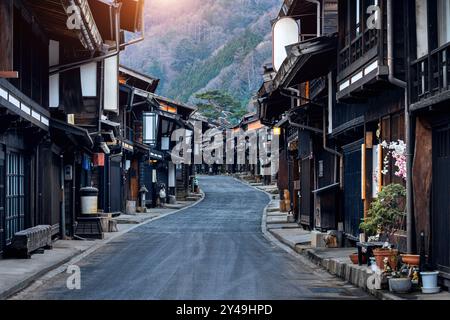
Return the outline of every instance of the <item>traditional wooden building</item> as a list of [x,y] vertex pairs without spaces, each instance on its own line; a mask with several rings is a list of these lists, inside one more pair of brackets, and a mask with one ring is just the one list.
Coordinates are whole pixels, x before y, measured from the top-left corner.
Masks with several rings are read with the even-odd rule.
[[[242,118],[239,124],[235,129],[235,133],[244,137],[240,139],[238,135],[235,139],[236,152],[235,155],[235,162],[238,166],[240,172],[244,172],[258,179],[262,179],[262,173],[259,153],[259,136],[260,130],[263,130],[264,126],[256,113],[249,113]],[[245,158],[239,155],[239,153],[245,153]]]
[[[181,142],[185,143],[190,146],[187,152],[192,155],[194,146],[194,141],[193,136],[194,132],[194,128],[189,121],[190,117],[196,110],[196,108],[171,99],[153,94],[152,97],[152,102],[155,108],[154,109],[158,119],[156,148],[160,148],[166,155],[167,170],[161,170],[161,180],[164,184],[170,195],[174,196],[178,200],[183,200],[188,196],[190,189],[190,177],[195,174],[195,167],[192,163],[193,159],[187,163],[181,159],[176,159],[178,155],[174,150],[177,144]],[[172,133],[179,129],[183,129],[185,134],[175,141]],[[179,157],[184,157],[184,154],[180,154]]]
[[[0,55],[0,71],[15,71],[11,79],[0,79],[1,115],[2,127],[0,151],[0,252],[8,245],[15,232],[40,224],[52,225],[53,235],[65,236],[64,181],[63,174],[64,162],[63,158],[64,150],[52,137],[51,107],[54,107],[55,99],[54,85],[59,84],[59,79],[49,74],[49,67],[53,64],[59,64],[56,43],[62,44],[73,49],[85,50],[90,53],[99,49],[101,39],[92,19],[92,14],[88,11],[87,2],[81,2],[81,14],[84,33],[77,29],[70,30],[66,25],[66,3],[55,4],[48,1],[27,1],[5,0],[0,3],[0,44],[2,48]],[[85,136],[88,145],[91,138]]]
[[[259,116],[264,124],[281,128],[283,132],[280,153],[279,187],[289,190],[292,211],[300,224],[311,229],[326,230],[341,229],[350,241],[359,241],[359,226],[373,200],[382,186],[394,182],[404,183],[401,178],[395,176],[392,169],[387,176],[381,174],[385,151],[380,147],[383,141],[405,140],[406,70],[406,55],[405,28],[407,24],[406,5],[404,1],[350,1],[298,1],[285,1],[276,22],[286,17],[295,19],[301,27],[298,42],[286,46],[286,57],[276,70],[265,68],[265,81],[259,92]],[[399,232],[399,244],[406,248],[406,232]]]
[[[150,146],[144,143],[143,134],[143,117],[144,113],[151,110],[151,105],[147,98],[149,93],[154,93],[160,80],[158,80],[120,65],[120,73],[119,77],[120,87],[120,118],[122,134],[118,142],[122,147],[123,157],[123,161],[122,165],[124,178],[124,189],[122,194],[124,203],[132,201],[134,205],[128,206],[128,210],[135,210],[136,206],[146,206],[147,203],[140,203],[142,195],[142,191],[146,190],[145,197],[152,206],[156,206],[156,192],[157,186],[154,180],[151,164],[158,157],[163,158],[162,154],[153,151],[153,157],[150,152]],[[150,179],[148,174],[145,173],[150,171]]]
[[189,123],[195,128],[199,128],[197,133],[198,137],[194,139],[194,148],[193,152],[194,158],[194,174],[207,174],[209,171],[209,165],[203,162],[203,145],[204,143],[203,138],[205,134],[210,130],[217,127],[214,123],[207,118],[203,116],[198,113],[193,113],[190,118]]
[[333,72],[336,65],[337,25],[337,1],[320,1],[315,3],[308,1],[286,1],[279,14],[277,22],[287,18],[295,19],[301,27],[297,42],[286,47],[287,56],[274,75],[270,70],[266,70],[267,80],[261,90],[270,92],[261,101],[261,115],[264,121],[270,123],[283,131],[282,145],[278,183],[289,191],[292,212],[298,223],[310,229],[328,230],[337,228],[337,216],[336,204],[339,198],[339,172],[340,154],[329,138],[329,118],[328,111],[333,102]]
[[[84,187],[94,187],[98,189],[98,213],[118,214],[124,211],[122,172],[122,148],[117,142],[121,134],[120,127],[119,88],[119,53],[127,46],[141,39],[143,32],[143,1],[81,1],[79,5],[85,15],[82,20],[93,35],[81,41],[83,47],[78,49],[69,43],[61,42],[57,36],[50,44],[50,108],[52,113],[53,133],[54,139],[60,141],[64,148],[64,169],[69,173],[65,178],[66,189],[64,202],[70,227],[76,223],[81,212],[80,189]],[[123,35],[127,32],[134,40],[126,41]],[[51,19],[47,10],[42,12],[43,18]],[[80,233],[84,236],[83,231],[76,231],[71,227],[69,234]],[[65,15],[66,5],[62,4],[60,9]],[[64,33],[64,25],[57,29]],[[69,140],[66,136],[74,136]]]
[[[39,224],[53,225],[54,234],[62,238],[75,235],[75,224],[80,212],[80,187],[93,185],[99,189],[99,212],[117,212],[121,210],[121,203],[111,196],[111,185],[120,180],[120,172],[117,165],[120,161],[120,151],[112,145],[119,133],[120,123],[112,121],[118,113],[118,62],[120,50],[141,38],[136,37],[126,43],[124,32],[142,34],[143,22],[143,1],[125,0],[108,2],[80,0],[76,2],[63,1],[7,0],[0,3],[0,29],[2,50],[0,56],[0,71],[17,71],[19,77],[7,80],[1,79],[1,95],[5,113],[1,117],[4,130],[0,180],[0,237],[0,249],[7,245],[15,232]],[[15,106],[16,116],[7,110],[11,103]]]
[[409,42],[408,59],[409,69],[408,86],[410,101],[409,112],[411,119],[411,137],[410,152],[413,156],[411,172],[413,182],[414,216],[413,222],[414,228],[413,246],[416,250],[420,248],[420,234],[424,232],[426,253],[430,256],[430,261],[440,272],[445,285],[449,288],[450,280],[450,243],[449,239],[450,223],[450,205],[449,201],[450,187],[450,34],[450,2],[444,0],[430,1],[424,0],[408,1],[408,14],[409,20],[406,25],[409,29],[409,37],[405,37]]
[[[406,68],[406,44],[405,40],[406,2],[386,0],[374,1],[363,0],[359,1],[339,1],[339,30],[336,84],[336,102],[331,111],[331,136],[342,149],[343,159],[342,173],[343,197],[343,230],[348,240],[357,241],[360,233],[359,226],[371,203],[383,186],[395,182],[404,184],[403,180],[396,176],[390,163],[388,175],[382,175],[383,161],[386,151],[381,148],[382,142],[405,141]],[[399,232],[398,245],[406,251],[406,224],[404,230]]]
[[[159,96],[154,93],[158,80],[125,67],[120,66],[121,94],[120,103],[123,108],[121,112],[122,122],[124,151],[126,155],[124,159],[125,177],[125,201],[135,201],[139,207],[156,207],[160,188],[164,185],[168,194],[182,200],[188,195],[190,178],[193,173],[193,164],[186,163],[174,164],[171,152],[178,141],[172,141],[172,135],[175,130],[182,129],[193,133],[193,128],[188,120],[195,109],[167,98]],[[143,194],[146,199],[141,204]]]

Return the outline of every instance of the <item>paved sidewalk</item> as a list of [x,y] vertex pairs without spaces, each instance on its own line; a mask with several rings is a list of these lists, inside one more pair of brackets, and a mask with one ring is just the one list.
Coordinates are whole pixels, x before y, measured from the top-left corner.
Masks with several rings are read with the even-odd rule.
[[[436,294],[423,294],[418,290],[409,294],[395,294],[391,293],[387,290],[369,290],[367,287],[367,280],[372,273],[370,269],[366,266],[354,265],[348,256],[358,251],[356,248],[311,248],[311,233],[299,227],[298,223],[287,223],[287,214],[277,211],[280,202],[276,200],[272,200],[266,211],[267,231],[279,241],[299,254],[303,255],[316,264],[323,268],[331,274],[344,280],[370,293],[376,297],[383,300],[450,300],[450,293],[446,291]],[[274,193],[273,188],[276,186],[262,186],[256,185],[255,187],[265,192],[270,189]]]
[[88,240],[84,241],[72,240],[59,240],[54,242],[52,250],[45,250],[45,254],[33,254],[31,259],[6,259],[0,260],[0,299],[4,299],[26,287],[37,279],[53,269],[58,267],[69,261],[74,257],[95,247],[106,243],[116,236],[123,234],[130,226],[118,225],[119,233],[105,233],[105,239],[101,240]]
[[197,201],[178,201],[177,205],[171,205],[164,208],[160,208],[150,209],[150,213],[138,213],[134,215],[124,215],[114,218],[118,224],[118,232],[112,233],[105,233],[105,238],[102,240],[59,240],[54,242],[52,250],[47,250],[42,254],[33,254],[31,259],[0,259],[0,300],[5,299],[27,287],[35,281],[51,271],[65,264],[79,256],[85,254],[89,254],[113,240],[119,237],[143,223],[148,222],[173,213],[193,205],[202,200],[203,196]]

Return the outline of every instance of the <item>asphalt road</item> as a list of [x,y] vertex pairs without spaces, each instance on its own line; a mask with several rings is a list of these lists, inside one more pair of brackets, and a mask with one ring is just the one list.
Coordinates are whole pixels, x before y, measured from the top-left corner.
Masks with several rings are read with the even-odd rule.
[[59,274],[33,291],[25,291],[16,297],[22,299],[203,299],[211,300],[220,299],[368,299],[363,291],[343,282],[287,253],[265,238],[261,231],[262,212],[269,201],[267,195],[228,177],[200,177],[200,184],[206,195],[205,200],[193,207],[141,226],[120,237],[87,257],[78,264],[81,270],[81,290],[67,290],[66,280],[69,275],[65,273]]

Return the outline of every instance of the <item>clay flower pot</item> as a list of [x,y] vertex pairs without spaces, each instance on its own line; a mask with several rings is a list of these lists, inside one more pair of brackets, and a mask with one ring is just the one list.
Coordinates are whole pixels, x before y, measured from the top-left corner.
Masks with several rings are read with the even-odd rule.
[[384,270],[384,259],[388,257],[388,263],[390,267],[393,270],[397,270],[398,250],[396,249],[384,249],[378,248],[373,250],[373,254],[375,258],[377,266],[382,270]]
[[403,263],[412,266],[419,266],[420,262],[420,255],[404,254],[401,255],[402,261]]
[[[358,253],[354,253],[349,256],[349,257],[353,264],[359,264],[358,259]],[[366,264],[367,263],[365,255],[363,255],[362,258],[362,264]]]

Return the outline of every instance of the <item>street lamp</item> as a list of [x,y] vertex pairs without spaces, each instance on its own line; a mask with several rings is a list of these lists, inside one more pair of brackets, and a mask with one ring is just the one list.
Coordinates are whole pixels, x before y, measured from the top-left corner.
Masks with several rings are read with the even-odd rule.
[[274,127],[273,130],[273,134],[276,136],[280,136],[281,134],[281,128],[279,127]]

